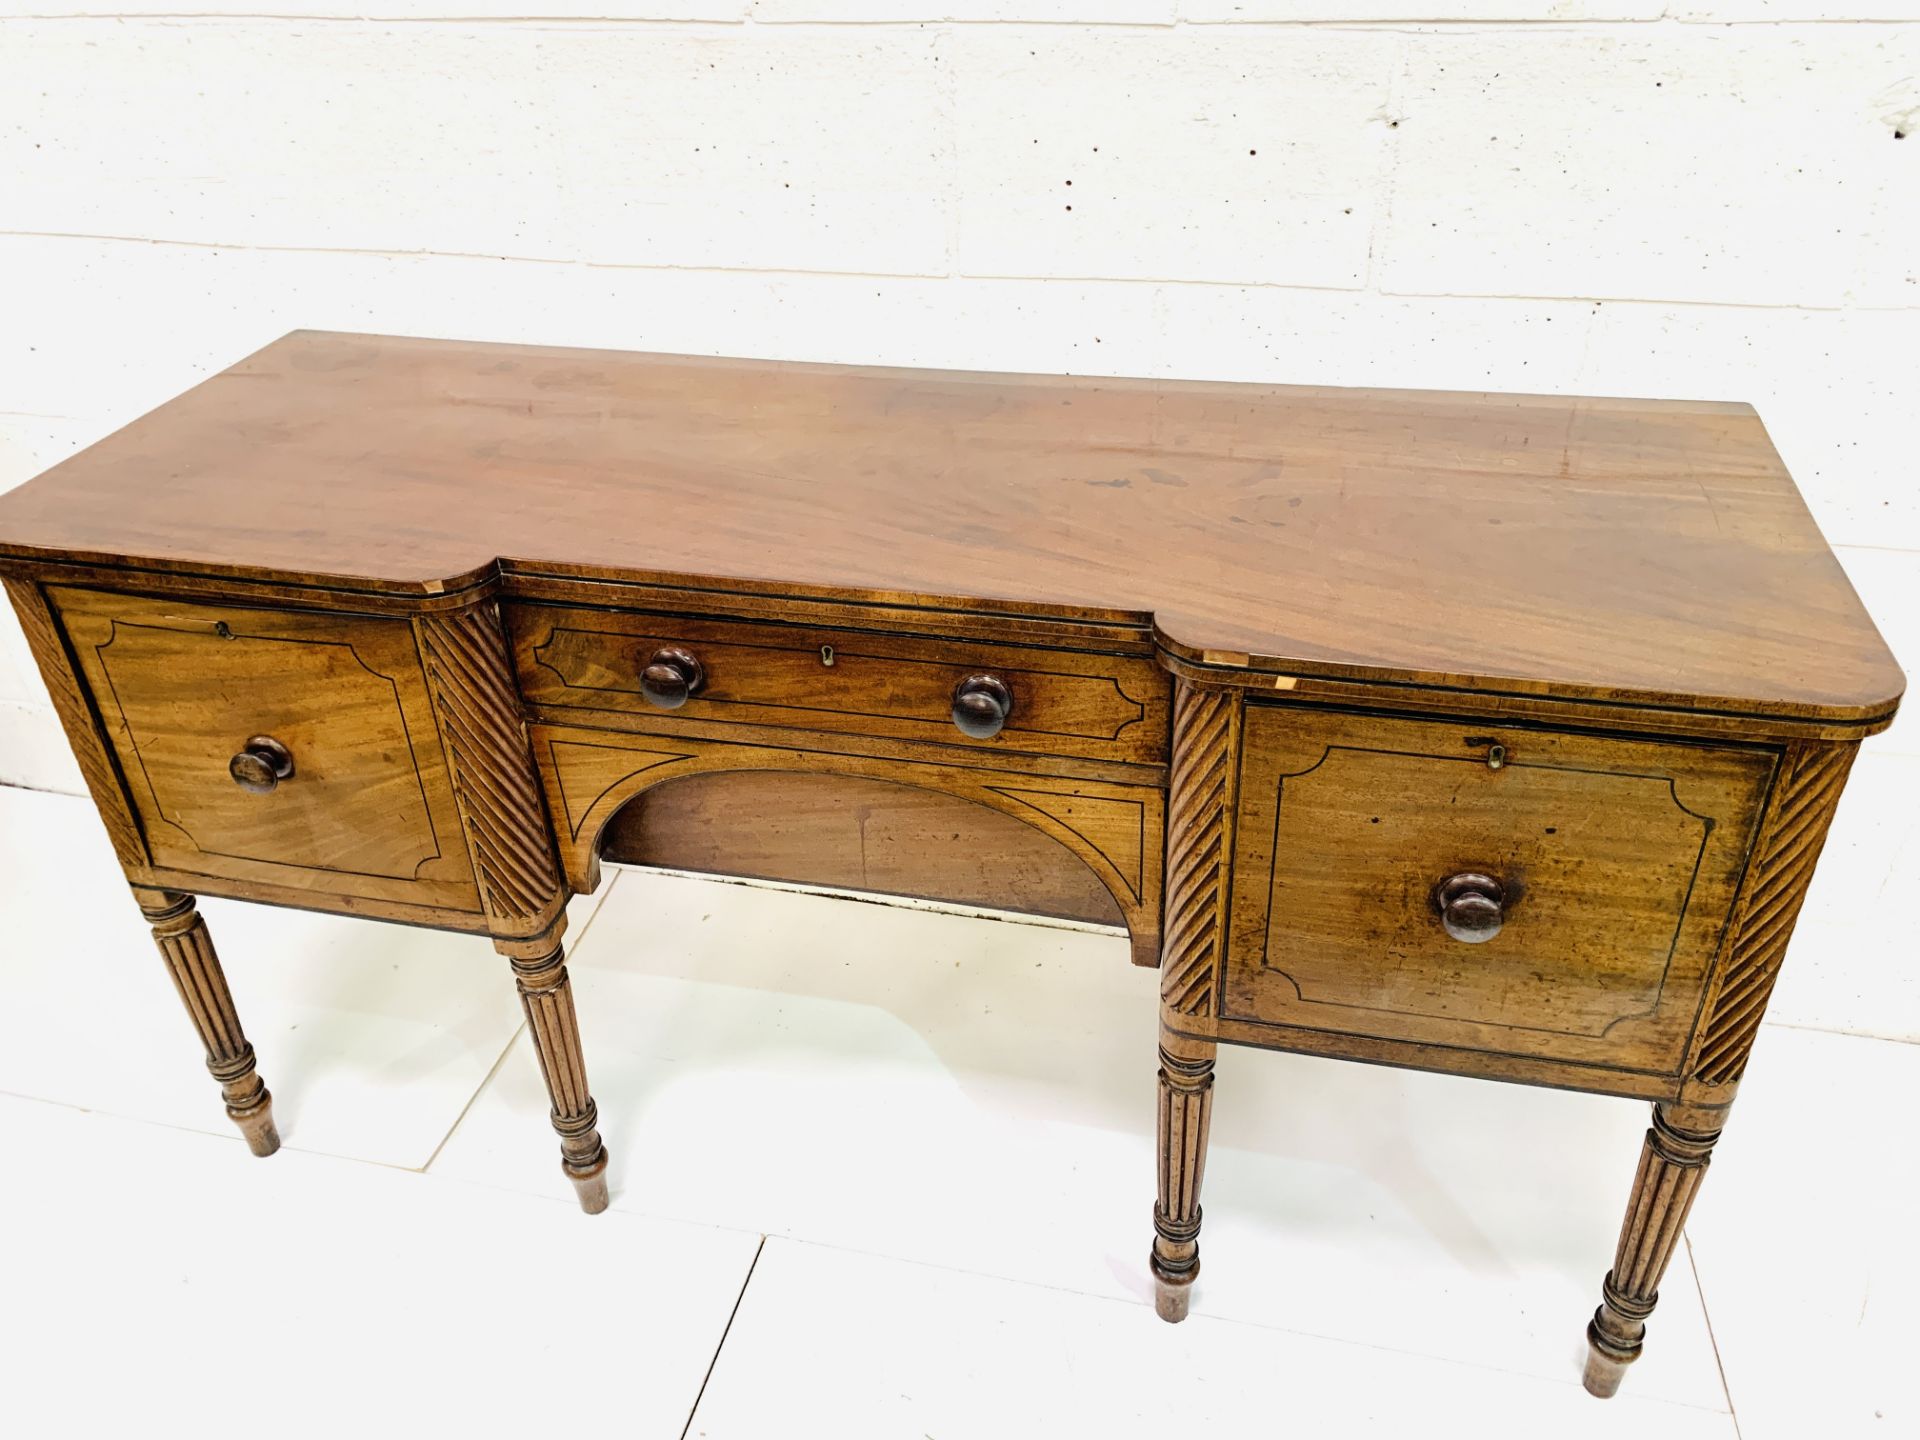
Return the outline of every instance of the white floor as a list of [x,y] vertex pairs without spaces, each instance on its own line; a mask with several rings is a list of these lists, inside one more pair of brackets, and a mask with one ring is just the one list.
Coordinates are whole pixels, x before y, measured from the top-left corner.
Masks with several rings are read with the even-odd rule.
[[[1623,1395],[1604,1405],[1579,1389],[1584,1326],[1610,1255],[1646,1117],[1628,1103],[1237,1050],[1221,1056],[1195,1318],[1175,1329],[1153,1318],[1145,1267],[1152,1189],[1154,982],[1112,937],[641,873],[617,874],[574,914],[572,965],[590,1073],[612,1155],[613,1210],[590,1218],[573,1208],[506,967],[483,941],[211,902],[205,904],[287,1145],[257,1162],[227,1124],[191,1033],[85,801],[0,789],[0,1432],[25,1437],[203,1432],[218,1414],[262,1437],[367,1434],[833,1437],[1377,1435],[1808,1437],[1920,1434],[1920,1228],[1911,1225],[1920,1045],[1864,1034],[1771,1025]],[[1859,1016],[1842,956],[1826,950],[1804,968],[1795,1014]]]

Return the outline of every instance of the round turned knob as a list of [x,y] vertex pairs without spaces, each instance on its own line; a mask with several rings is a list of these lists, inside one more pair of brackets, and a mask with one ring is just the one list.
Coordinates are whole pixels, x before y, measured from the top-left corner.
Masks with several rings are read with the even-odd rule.
[[641,674],[641,689],[644,696],[651,704],[663,709],[677,709],[704,686],[706,676],[702,664],[691,652],[676,646],[656,650]]
[[953,692],[952,717],[958,729],[970,738],[987,739],[997,735],[1003,728],[1013,709],[1013,697],[1010,687],[996,675],[981,674],[965,677]]
[[279,782],[292,776],[294,769],[293,757],[286,746],[272,736],[256,735],[247,740],[241,750],[232,757],[229,764],[230,777],[243,789],[256,793],[265,793],[273,791]]
[[1467,872],[1448,877],[1435,887],[1433,898],[1446,933],[1454,939],[1467,943],[1480,943],[1491,939],[1500,932],[1504,918],[1505,890],[1497,879],[1483,874]]

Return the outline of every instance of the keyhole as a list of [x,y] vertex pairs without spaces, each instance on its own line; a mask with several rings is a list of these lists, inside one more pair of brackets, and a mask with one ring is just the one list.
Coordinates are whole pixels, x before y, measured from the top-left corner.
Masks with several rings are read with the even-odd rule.
[[1468,736],[1464,738],[1464,745],[1473,748],[1486,747],[1484,760],[1490,770],[1499,770],[1504,766],[1508,758],[1506,746],[1489,736]]
[[836,658],[834,648],[830,645],[822,645],[820,649],[821,664],[827,667],[834,667]]

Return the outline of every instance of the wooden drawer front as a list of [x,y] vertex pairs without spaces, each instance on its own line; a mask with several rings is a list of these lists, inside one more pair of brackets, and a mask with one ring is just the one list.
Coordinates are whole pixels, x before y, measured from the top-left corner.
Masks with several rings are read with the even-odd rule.
[[[533,605],[507,607],[523,693],[537,703],[563,709],[625,712],[661,720],[685,719],[802,728],[1133,763],[1165,763],[1169,679],[1150,658],[878,635],[866,632],[736,622],[688,621]],[[951,716],[954,687],[974,673],[999,676],[1013,692],[1013,712],[998,736],[972,740],[957,729]],[[640,674],[656,651],[674,647],[694,654],[706,673],[703,688],[676,710],[656,709],[641,692]]]
[[[1235,873],[1222,1019],[1557,1059],[1665,1075],[1680,1068],[1713,957],[1725,929],[1775,761],[1769,752],[1367,717],[1252,705],[1247,710],[1237,815]],[[1505,891],[1503,925],[1491,939],[1469,944],[1447,934],[1433,896],[1439,882],[1467,872],[1493,876]]]
[[[412,634],[406,621],[208,606],[57,588],[51,593],[121,768],[157,867],[473,911],[478,901]],[[293,774],[265,794],[242,789],[229,774],[229,761],[252,736],[277,739],[292,756]]]

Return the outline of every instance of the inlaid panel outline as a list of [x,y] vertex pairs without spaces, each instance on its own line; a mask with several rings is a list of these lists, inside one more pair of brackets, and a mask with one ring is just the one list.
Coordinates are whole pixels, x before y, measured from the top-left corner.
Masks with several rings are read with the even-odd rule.
[[[604,749],[624,754],[661,756],[672,762],[694,760],[699,766],[695,771],[662,776],[637,788],[623,805],[654,787],[690,775],[777,770],[798,773],[819,773],[807,766],[757,766],[707,762],[731,750],[754,750],[777,754],[839,758],[856,763],[854,768],[827,772],[864,775],[869,767],[889,770],[895,762],[854,752],[842,752],[811,746],[722,741],[704,742],[700,754],[653,751],[624,744],[599,744],[562,735],[544,735],[547,760],[545,769],[560,800],[571,843],[579,843],[583,829],[610,795],[640,776],[664,767],[660,762],[631,768],[605,786],[575,822],[559,783],[560,765],[554,746],[561,744],[587,749]],[[1125,912],[1144,907],[1144,884],[1136,891],[1107,853],[1080,832],[1039,807],[1002,792],[1004,788],[981,779],[976,782],[977,795],[955,788],[927,785],[893,775],[870,776],[934,791],[979,804],[1049,835],[1049,824],[1085,845],[1084,855],[1057,835],[1050,836],[1087,864]],[[947,761],[913,761],[913,765],[979,776],[1018,774],[1033,794],[1070,794],[1038,790],[1026,774]],[[1139,805],[1142,826],[1149,814],[1147,803],[1129,796],[1086,795],[1090,799],[1120,801]],[[618,808],[599,822],[591,852],[598,853],[600,835]],[[1143,871],[1151,858],[1143,842],[1139,862]],[[1119,884],[1109,883],[1101,872],[1102,864]],[[1114,788],[1137,789],[1141,787],[1120,785]],[[1021,812],[1039,816],[1038,821]]]
[[[1128,798],[1076,794],[1072,792],[1042,790],[1036,787],[1018,787],[985,786],[989,790],[1029,805],[1081,839],[1093,852],[1105,855],[1104,850],[1082,831],[1050,812],[1023,799],[1024,795],[1044,795],[1061,799],[1085,799],[1109,804],[1130,805],[1136,809],[1139,833],[1132,880],[1128,883],[1133,901],[1138,904],[1143,898],[1147,843],[1146,834],[1147,808],[1143,801]],[[1113,864],[1114,872],[1127,882],[1127,875]]]
[[366,871],[319,864],[278,860],[208,848],[181,821],[167,816],[146,767],[145,758],[114,681],[104,652],[117,640],[121,629],[155,631],[172,634],[185,633],[179,627],[108,618],[108,638],[92,646],[127,740],[160,822],[180,831],[200,854],[252,864],[377,880],[419,880],[423,868],[443,858],[433,808],[427,792],[397,679],[371,668],[351,642],[303,639],[229,631],[221,638],[250,640],[306,647],[321,646],[344,649],[368,675],[390,685],[414,779],[420,795],[433,850],[416,861],[410,878],[382,871]]
[[[1670,800],[1678,810],[1701,823],[1702,833],[1653,999],[1646,1009],[1616,1016],[1596,1035],[1586,1031],[1494,1021],[1480,1022],[1500,1029],[1589,1040],[1607,1038],[1617,1026],[1658,1013],[1689,915],[1707,849],[1719,824],[1716,818],[1693,811],[1678,798],[1678,777],[1666,774],[1509,760],[1506,769],[1533,769],[1617,779],[1640,779],[1666,783]],[[1286,783],[1319,770],[1336,750],[1356,754],[1369,754],[1484,767],[1486,762],[1480,756],[1454,756],[1376,747],[1329,744],[1311,766],[1275,777],[1275,809],[1267,879],[1266,924],[1261,939],[1259,968],[1287,980],[1300,1004],[1428,1020],[1457,1021],[1461,1018],[1434,1012],[1306,998],[1296,978],[1271,960],[1270,951],[1277,884],[1274,873],[1280,854],[1279,832]],[[1230,993],[1221,995],[1221,1018],[1287,1028],[1353,1033],[1327,1027],[1263,1020],[1256,1015],[1232,1013]],[[1726,935],[1741,886],[1735,883],[1726,915],[1719,923],[1721,940]]]
[[[1218,1018],[1233,1025],[1253,1025],[1262,1029],[1320,1035],[1361,1042],[1401,1052],[1442,1051],[1455,1055],[1486,1056],[1535,1063],[1541,1066],[1670,1080],[1681,1079],[1681,1068],[1639,1066],[1598,1059],[1575,1059],[1481,1044],[1378,1035],[1371,1032],[1305,1024],[1294,1021],[1274,1022],[1243,1015],[1224,1013]],[[1251,1041],[1201,1030],[1183,1028],[1171,1018],[1161,1022],[1170,1031],[1189,1039],[1248,1044],[1268,1048],[1286,1049],[1290,1047],[1261,1040]],[[1411,1062],[1385,1061],[1395,1068],[1434,1069]],[[1610,1092],[1624,1098],[1652,1098],[1637,1090]],[[1443,1069],[1441,1073],[1471,1073]]]
[[658,757],[652,764],[639,766],[624,773],[607,784],[582,810],[577,821],[563,786],[556,783],[554,788],[561,801],[570,839],[579,840],[581,827],[606,796],[635,776],[671,763],[696,758],[692,754],[650,751],[627,746],[575,740],[548,735],[547,748],[551,772],[557,779],[561,773],[561,764],[557,750],[560,745],[581,749],[594,749],[629,755],[654,755]]
[[[1017,723],[1018,711],[1003,728],[1009,733],[1114,743],[1127,730],[1145,721],[1147,704],[1127,693],[1116,676],[1078,672],[1057,672],[1025,666],[1016,668],[985,662],[970,667],[952,662],[847,650],[835,645],[835,654],[841,658],[924,667],[952,674],[988,670],[1007,677],[1026,675],[1110,685],[1121,700],[1137,711],[1106,735],[1085,731],[1050,730]],[[904,724],[933,726],[942,729],[951,723],[949,716],[927,717],[799,703],[727,699],[696,695],[701,704],[756,710],[790,710]],[[576,626],[550,625],[545,639],[538,646],[528,646],[536,664],[553,675],[566,689],[628,695],[640,695],[639,686],[592,685],[573,681],[543,656],[560,633],[608,638],[632,642],[657,638],[668,644],[666,637],[639,637],[620,632]],[[701,651],[726,650],[759,650],[801,655],[817,654],[819,647],[731,641],[702,640],[685,642]],[[597,707],[546,699],[553,708],[590,711]]]

